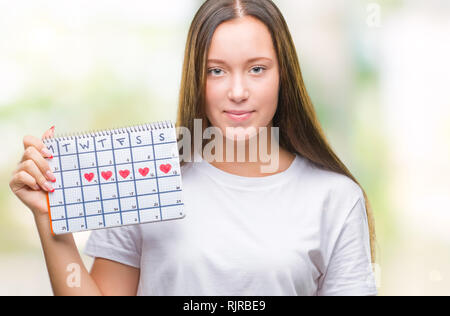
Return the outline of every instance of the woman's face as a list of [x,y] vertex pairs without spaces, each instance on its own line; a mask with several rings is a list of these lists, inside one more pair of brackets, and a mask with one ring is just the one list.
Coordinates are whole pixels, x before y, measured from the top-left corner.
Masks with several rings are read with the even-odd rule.
[[212,125],[219,128],[225,137],[227,127],[242,127],[246,129],[253,127],[259,132],[259,127],[270,127],[278,105],[279,81],[279,68],[276,54],[270,33],[266,26],[256,18],[248,16],[223,23],[217,28],[213,36],[208,57],[207,67],[208,71],[206,89],[206,114]]

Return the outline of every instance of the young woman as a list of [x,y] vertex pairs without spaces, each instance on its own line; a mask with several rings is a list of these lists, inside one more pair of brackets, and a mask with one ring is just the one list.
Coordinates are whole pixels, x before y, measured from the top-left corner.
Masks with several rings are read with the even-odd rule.
[[[285,20],[275,4],[269,0],[208,0],[201,7],[193,20],[187,40],[178,114],[178,127],[185,127],[194,134],[194,119],[201,119],[203,131],[214,126],[226,135],[226,129],[231,127],[279,129],[277,169],[269,174],[261,172],[262,160],[239,162],[225,160],[207,161],[197,149],[191,152],[201,162],[182,162],[184,198],[187,217],[182,220],[93,231],[84,252],[96,258],[90,272],[84,267],[71,235],[51,236],[44,191],[50,191],[53,178],[45,159],[48,155],[41,140],[33,137],[24,137],[25,152],[21,163],[10,184],[13,191],[33,211],[41,240],[54,294],[113,295],[377,295],[371,264],[374,260],[374,225],[365,192],[328,145],[317,119],[303,82],[296,51]],[[68,287],[66,267],[73,262],[81,267],[80,287]],[[252,149],[248,137],[245,141],[247,153]],[[53,136],[52,129],[45,133],[43,137]]]

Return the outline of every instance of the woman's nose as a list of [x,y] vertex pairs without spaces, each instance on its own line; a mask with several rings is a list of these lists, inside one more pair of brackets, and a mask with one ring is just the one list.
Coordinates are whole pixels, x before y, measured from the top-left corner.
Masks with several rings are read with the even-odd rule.
[[228,93],[229,100],[230,99],[237,103],[241,103],[249,98],[249,93],[248,89],[245,84],[243,79],[240,77],[238,77],[233,79],[233,83]]

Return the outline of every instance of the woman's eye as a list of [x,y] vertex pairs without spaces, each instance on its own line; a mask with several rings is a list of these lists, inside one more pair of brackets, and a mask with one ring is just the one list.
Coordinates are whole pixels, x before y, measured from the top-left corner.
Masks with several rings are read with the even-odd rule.
[[[208,70],[208,73],[213,75],[214,76],[219,76],[223,74],[223,70],[222,70],[218,68],[213,68]],[[253,71],[254,74],[261,74],[265,69],[264,67],[260,66],[256,67],[253,67],[251,71]]]
[[252,70],[257,70],[253,73],[259,74],[263,72],[264,69],[265,71],[265,68],[260,66],[256,67],[253,67]]
[[211,69],[207,72],[211,74],[212,74],[216,76],[221,75],[222,70],[217,68],[213,69]]

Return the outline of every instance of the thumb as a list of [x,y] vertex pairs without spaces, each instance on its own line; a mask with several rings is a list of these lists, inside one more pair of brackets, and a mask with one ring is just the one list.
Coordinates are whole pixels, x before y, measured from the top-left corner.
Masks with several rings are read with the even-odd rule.
[[42,139],[47,138],[48,138],[54,137],[54,134],[55,126],[53,126],[45,132],[42,137]]

